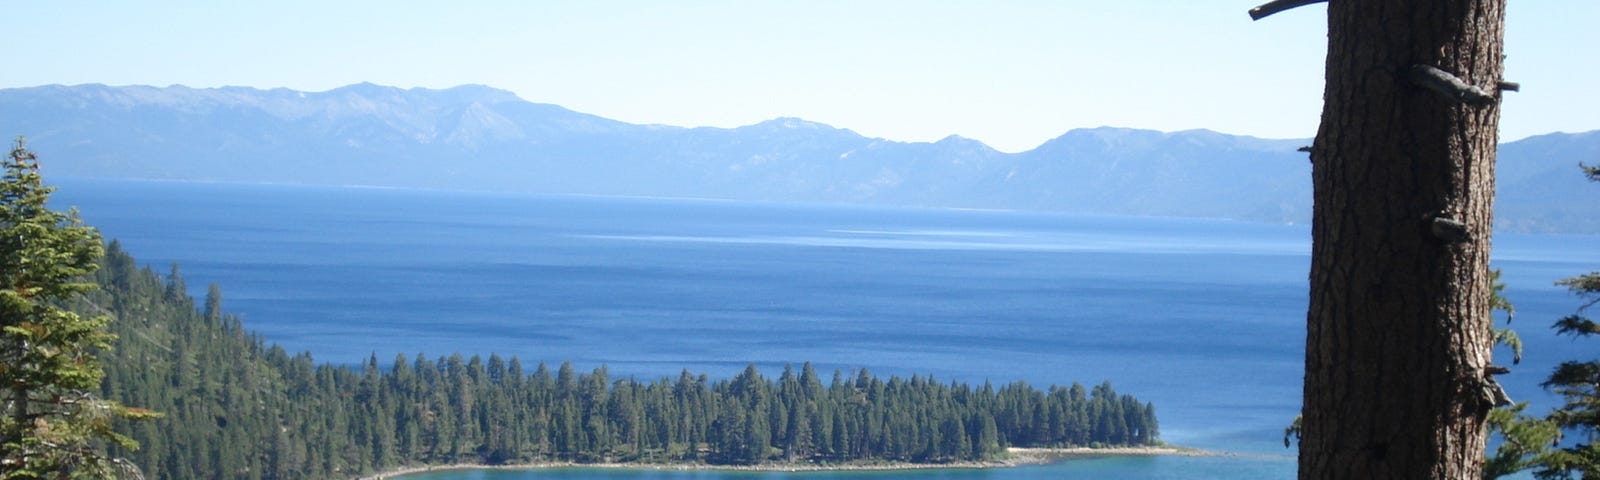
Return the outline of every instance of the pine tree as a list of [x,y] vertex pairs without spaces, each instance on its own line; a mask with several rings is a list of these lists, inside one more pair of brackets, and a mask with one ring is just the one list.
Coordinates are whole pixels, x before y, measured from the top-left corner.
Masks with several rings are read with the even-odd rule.
[[[1561,428],[1582,435],[1572,435],[1583,440],[1536,459],[1542,464],[1537,474],[1542,478],[1569,478],[1573,472],[1581,473],[1581,478],[1600,478],[1600,446],[1593,441],[1600,435],[1600,359],[1563,361],[1542,385],[1562,396],[1566,403],[1553,411],[1548,418]],[[1600,335],[1600,324],[1584,315],[1585,310],[1600,302],[1600,272],[1592,272],[1557,282],[1585,300],[1578,312],[1558,320],[1553,327],[1560,333],[1578,338]],[[1600,168],[1585,165],[1584,170],[1591,180],[1600,181]]]
[[111,318],[104,316],[84,317],[60,306],[95,287],[80,280],[95,270],[104,249],[98,232],[82,223],[75,211],[64,213],[46,208],[51,188],[43,185],[36,156],[26,149],[20,137],[2,165],[4,176],[0,180],[0,328],[0,385],[5,386],[0,428],[0,479],[57,478],[100,478],[112,475],[121,465],[98,450],[94,442],[104,439],[132,449],[133,441],[110,430],[115,417],[150,417],[150,412],[126,408],[94,397],[104,373],[94,353],[109,348],[114,337],[105,330]]
[[[1503,53],[1505,0],[1422,1],[1418,0],[1345,0],[1327,2],[1328,44],[1321,124],[1310,150],[1314,205],[1299,478],[1375,478],[1458,479],[1480,477],[1487,414],[1501,400],[1489,378],[1491,349],[1489,255]],[[1251,12],[1257,18],[1315,1],[1274,0]]]
[[208,286],[208,292],[205,301],[205,309],[203,314],[206,320],[213,323],[220,322],[222,314],[222,309],[221,304],[222,300],[222,296],[220,288],[217,284],[213,283]]

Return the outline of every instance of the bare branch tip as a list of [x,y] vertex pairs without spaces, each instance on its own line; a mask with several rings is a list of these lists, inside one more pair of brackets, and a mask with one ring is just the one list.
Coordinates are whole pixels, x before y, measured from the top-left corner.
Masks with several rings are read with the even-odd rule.
[[1259,20],[1266,17],[1280,12],[1299,7],[1316,3],[1326,2],[1328,0],[1275,0],[1256,7],[1249,11],[1252,20]]

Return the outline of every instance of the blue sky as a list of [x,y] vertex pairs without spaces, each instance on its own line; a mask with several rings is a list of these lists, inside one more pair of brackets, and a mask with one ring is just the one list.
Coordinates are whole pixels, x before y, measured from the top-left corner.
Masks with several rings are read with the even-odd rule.
[[[1263,0],[1015,1],[1006,0],[582,1],[426,2],[422,1],[96,2],[70,0],[17,2],[6,6],[7,34],[0,51],[8,66],[0,88],[85,83],[289,88],[316,92],[363,81],[402,87],[442,88],[469,83],[508,89],[525,99],[636,123],[733,127],[782,116],[799,117],[894,140],[931,141],[956,133],[1007,151],[1027,150],[1072,128],[1109,125],[1170,131],[1196,128],[1273,138],[1312,137],[1320,110],[1326,7],[1317,4],[1251,23],[1245,11]],[[1593,0],[1526,0],[1509,2],[1506,77],[1525,86],[1503,104],[1502,139],[1511,140],[1545,132],[1600,130],[1599,63],[1600,3]]]

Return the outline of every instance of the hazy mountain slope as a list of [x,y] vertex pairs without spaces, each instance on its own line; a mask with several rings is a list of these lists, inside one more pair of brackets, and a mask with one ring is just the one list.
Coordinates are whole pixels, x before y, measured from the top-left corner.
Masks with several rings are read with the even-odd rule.
[[[1114,128],[1072,131],[1022,155],[1023,163],[1010,183],[1026,185],[1039,209],[1053,204],[1074,210],[1121,214],[1214,217],[1301,223],[1310,219],[1309,163],[1305,154],[1294,151],[1304,140],[1268,140],[1226,135],[1202,130],[1171,133]],[[1064,183],[1072,189],[1058,188],[1063,177],[1083,180]]]
[[[1184,216],[1301,223],[1310,220],[1309,161],[1297,148],[1307,140],[1267,140],[1199,130],[1169,133],[1113,128],[1073,130],[1028,152],[1006,154],[960,136],[929,143],[907,143],[864,137],[851,131],[790,117],[737,128],[687,128],[630,124],[518,99],[513,93],[482,86],[463,86],[442,90],[404,89],[360,83],[324,92],[238,88],[51,86],[0,90],[0,133],[27,135],[33,148],[50,160],[44,168],[53,176],[370,185],[927,206],[1028,209],[1113,214]],[[1499,224],[1521,230],[1600,231],[1600,222],[1586,221],[1581,207],[1600,195],[1600,186],[1589,186],[1573,166],[1579,161],[1600,162],[1600,135],[1552,134],[1506,145],[1502,152]]]
[[1600,165],[1600,130],[1576,134],[1556,133],[1537,136],[1501,145],[1497,174],[1496,223],[1499,228],[1511,231],[1600,233],[1600,214],[1594,207],[1600,204],[1600,183],[1590,182],[1583,174],[1578,164]]

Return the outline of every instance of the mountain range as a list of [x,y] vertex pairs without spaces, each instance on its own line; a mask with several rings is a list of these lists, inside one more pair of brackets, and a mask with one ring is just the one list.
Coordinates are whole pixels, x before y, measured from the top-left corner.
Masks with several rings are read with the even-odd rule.
[[[965,208],[1021,209],[1100,214],[1199,217],[1287,223],[1308,223],[1311,213],[1310,161],[1297,149],[1309,139],[1264,139],[1199,130],[1164,132],[1108,127],[1072,130],[1027,152],[1001,153],[975,140],[952,136],[936,142],[896,142],[796,118],[781,118],[738,128],[693,128],[632,124],[520,99],[513,93],[475,84],[445,89],[403,89],[364,83],[321,92],[236,87],[210,88],[84,85],[0,89],[0,133],[23,135],[44,160],[46,176],[381,186]],[[1579,162],[1600,163],[1600,132],[1553,133],[1501,145],[1496,228],[1502,231],[1600,233],[1600,218],[1586,208],[1600,201],[1600,186],[1587,182],[1577,168]]]

